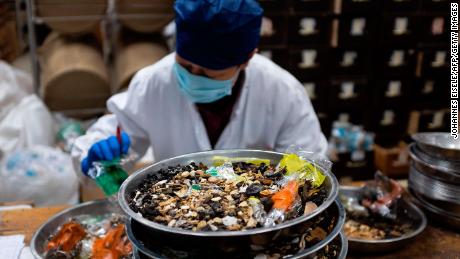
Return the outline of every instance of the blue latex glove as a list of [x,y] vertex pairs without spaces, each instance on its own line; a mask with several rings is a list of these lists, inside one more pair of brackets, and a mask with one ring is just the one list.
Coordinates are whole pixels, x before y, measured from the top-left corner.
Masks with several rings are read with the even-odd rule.
[[99,141],[92,145],[88,152],[88,155],[82,160],[81,165],[81,169],[86,176],[94,161],[110,161],[116,158],[118,158],[123,154],[127,154],[131,143],[129,136],[124,132],[122,132],[121,135],[122,144],[121,148],[116,136],[110,136],[109,138]]

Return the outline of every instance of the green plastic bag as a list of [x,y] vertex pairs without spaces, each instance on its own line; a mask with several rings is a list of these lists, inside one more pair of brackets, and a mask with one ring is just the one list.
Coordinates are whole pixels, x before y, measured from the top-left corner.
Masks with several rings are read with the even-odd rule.
[[89,173],[90,177],[94,179],[97,184],[103,191],[106,196],[111,196],[117,193],[120,187],[124,181],[128,178],[128,174],[122,167],[119,159],[115,159],[111,161],[104,161],[94,162],[92,168]]

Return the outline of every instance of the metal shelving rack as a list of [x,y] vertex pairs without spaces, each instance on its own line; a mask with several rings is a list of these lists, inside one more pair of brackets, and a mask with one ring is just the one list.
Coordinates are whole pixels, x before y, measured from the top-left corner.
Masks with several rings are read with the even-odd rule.
[[[102,48],[103,58],[109,71],[109,82],[112,94],[115,94],[115,79],[112,59],[112,55],[117,48],[117,36],[120,31],[120,27],[119,23],[120,19],[141,19],[162,18],[168,16],[168,14],[123,14],[117,13],[116,6],[116,0],[107,0],[107,7],[105,13],[100,15],[68,16],[59,16],[47,17],[38,15],[36,0],[23,0],[25,3],[27,18],[28,38],[32,67],[34,86],[35,91],[38,96],[43,97],[41,93],[41,76],[40,63],[38,54],[38,50],[36,25],[44,24],[48,22],[86,21],[101,21],[101,25],[103,40]],[[94,108],[90,109],[83,109],[58,111],[70,116],[76,115],[101,114],[105,112],[105,108]],[[69,5],[74,4],[70,0]],[[22,0],[14,0],[18,2]]]

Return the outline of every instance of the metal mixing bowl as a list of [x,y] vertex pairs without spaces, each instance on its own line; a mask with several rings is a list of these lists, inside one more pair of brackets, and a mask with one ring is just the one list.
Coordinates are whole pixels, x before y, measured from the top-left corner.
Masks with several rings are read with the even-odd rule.
[[426,212],[428,216],[434,223],[453,228],[460,231],[460,216],[456,215],[450,211],[452,210],[448,208],[443,208],[438,205],[440,204],[434,203],[415,190],[409,185],[409,191],[414,197],[414,202]]
[[[345,234],[342,231],[333,241],[333,242],[336,241],[340,243],[340,250],[336,258],[337,259],[346,259],[346,258],[348,251],[348,241]],[[154,258],[156,257],[151,257],[144,254],[135,248],[134,249],[134,259],[147,259]],[[301,257],[304,258],[310,258],[308,257]]]
[[412,165],[419,171],[433,178],[441,181],[445,181],[451,183],[455,183],[460,184],[460,162],[456,161],[450,161],[433,157],[427,154],[421,150],[416,143],[409,144],[409,153],[411,157],[412,161]]
[[435,132],[433,133],[419,133],[412,135],[412,139],[414,139],[423,151],[433,156],[440,158],[456,160],[460,160],[460,139],[455,140],[449,133]]
[[[161,251],[170,250],[170,246],[161,246],[156,238],[151,238],[152,236],[148,230],[143,229],[142,225],[131,220],[126,223],[128,237],[137,251],[138,251],[146,258],[167,258],[161,255]],[[298,253],[286,258],[314,258],[317,253],[338,236],[341,232],[345,219],[345,211],[341,203],[337,200],[325,211],[335,218],[334,226],[333,228],[326,238],[314,245]],[[189,258],[194,255],[200,258],[207,258],[203,252],[203,251],[198,248],[191,251],[185,251],[181,249],[178,251],[174,251],[173,253],[181,255],[182,258]],[[241,254],[249,250],[251,243],[246,242],[246,240],[241,240],[239,249],[243,252],[234,251],[220,245],[219,250],[231,250],[233,254]],[[345,237],[341,236],[342,249],[338,258],[345,258],[348,246]],[[267,246],[276,245],[279,237],[277,237]],[[304,232],[290,238],[294,239],[297,236],[301,236]],[[210,247],[205,248],[204,252],[208,252]],[[225,256],[225,253],[219,256]]]
[[[352,252],[377,253],[386,253],[400,248],[412,242],[417,236],[423,232],[427,224],[427,220],[423,212],[413,204],[405,199],[403,199],[401,203],[401,211],[405,211],[405,213],[398,213],[397,217],[403,217],[405,220],[413,222],[414,230],[411,232],[400,237],[380,240],[366,240],[347,237],[349,245],[349,250]],[[361,197],[362,187],[340,186],[340,195],[351,197]]]
[[30,245],[31,252],[35,258],[40,259],[44,257],[42,256],[45,252],[45,248],[47,244],[48,240],[51,235],[55,234],[59,227],[68,222],[72,218],[77,216],[86,215],[103,215],[111,213],[116,213],[123,214],[123,212],[120,208],[117,203],[110,202],[107,200],[101,200],[97,201],[92,201],[80,204],[76,206],[67,209],[57,214],[51,218],[40,227],[35,233],[32,238]]
[[194,231],[171,227],[151,221],[143,217],[140,213],[136,213],[129,207],[128,202],[129,195],[141,184],[148,175],[154,174],[159,170],[169,166],[186,165],[192,162],[201,162],[207,165],[212,165],[212,159],[214,156],[239,157],[249,157],[265,159],[269,159],[272,163],[277,164],[283,155],[282,153],[254,150],[217,150],[188,154],[168,159],[158,162],[139,171],[130,176],[122,185],[119,192],[119,202],[122,209],[134,220],[140,223],[154,235],[161,238],[162,243],[182,246],[185,244],[191,247],[203,246],[206,247],[228,247],[237,246],[242,243],[265,244],[269,243],[273,238],[280,235],[284,235],[301,230],[303,225],[307,225],[308,221],[323,211],[331,205],[337,197],[338,191],[338,182],[334,175],[326,170],[322,170],[326,177],[322,188],[326,188],[328,197],[312,214],[304,215],[277,225],[273,227],[262,228],[258,228],[242,231],[218,231],[212,232]]
[[413,166],[411,166],[409,174],[409,186],[420,193],[429,198],[434,200],[447,202],[451,204],[452,207],[456,207],[455,209],[457,212],[460,211],[460,186],[455,184],[451,184],[448,182],[435,179],[418,170]]

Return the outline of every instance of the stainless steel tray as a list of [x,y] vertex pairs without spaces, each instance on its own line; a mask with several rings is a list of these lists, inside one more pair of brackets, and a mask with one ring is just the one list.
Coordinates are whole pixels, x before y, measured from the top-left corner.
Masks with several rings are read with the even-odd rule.
[[456,161],[453,162],[451,161],[441,159],[428,155],[422,151],[418,147],[414,142],[409,147],[409,153],[411,157],[413,166],[419,171],[431,177],[442,181],[446,181],[450,183],[456,183],[460,184],[460,163]]
[[59,213],[51,218],[40,227],[35,233],[32,238],[30,245],[31,252],[35,258],[39,259],[43,258],[42,256],[44,253],[47,242],[50,235],[55,234],[59,227],[65,223],[66,223],[72,218],[77,216],[90,214],[91,215],[102,215],[110,213],[117,213],[124,214],[122,210],[119,207],[117,203],[110,202],[107,200],[101,200],[97,201],[92,201],[80,204],[76,206],[67,209]]
[[428,217],[436,224],[438,224],[456,229],[456,230],[460,230],[460,217],[451,212],[451,210],[447,210],[439,207],[428,200],[415,190],[409,186],[409,190],[411,194],[412,194],[414,198],[414,202],[426,212]]
[[445,181],[441,181],[423,173],[418,170],[413,166],[411,166],[409,174],[409,186],[420,193],[430,198],[430,199],[448,202],[456,206],[460,209],[460,184],[451,184]]
[[[337,200],[326,210],[330,211],[334,211],[337,215],[336,216],[337,219],[334,227],[327,237],[313,246],[306,249],[297,254],[286,258],[296,259],[299,258],[314,258],[317,253],[333,240],[337,238],[341,238],[341,244],[342,244],[340,253],[337,258],[345,259],[348,249],[348,244],[347,240],[345,236],[341,231],[345,220],[345,210],[340,202]],[[131,222],[127,222],[127,233],[128,237],[132,243],[135,250],[140,251],[144,257],[156,259],[160,259],[165,258],[158,253],[150,249],[144,245],[142,241],[141,241],[136,238],[136,234],[132,226]],[[184,256],[187,257],[185,253],[184,251]]]
[[460,139],[456,140],[448,133],[438,132],[432,133],[418,133],[413,135],[411,138],[415,140],[422,150],[431,155],[440,158],[456,160],[460,160]]
[[[416,206],[407,200],[403,200],[403,205],[405,210],[407,210],[407,215],[402,215],[409,218],[414,221],[415,228],[413,232],[396,238],[392,238],[381,240],[366,240],[358,239],[347,237],[349,245],[350,252],[380,253],[388,252],[394,250],[398,249],[408,244],[414,240],[419,234],[421,234],[426,227],[427,223],[426,217],[422,211]],[[340,195],[355,197],[359,196],[362,189],[361,187],[340,186]]]
[[184,155],[164,160],[156,163],[138,171],[129,177],[122,185],[118,194],[120,206],[130,217],[149,228],[157,230],[160,233],[179,236],[192,238],[203,237],[245,237],[271,232],[284,230],[286,228],[293,227],[300,223],[307,221],[320,213],[330,206],[336,198],[338,193],[338,182],[334,175],[330,172],[323,170],[326,176],[326,180],[323,184],[328,193],[328,197],[313,213],[290,220],[269,228],[260,228],[243,231],[226,231],[206,232],[186,230],[178,228],[169,227],[146,219],[139,214],[134,212],[128,205],[128,200],[129,196],[148,175],[154,173],[160,169],[165,168],[169,166],[186,165],[192,162],[201,162],[208,165],[212,165],[212,159],[214,156],[239,157],[251,157],[255,158],[268,159],[277,164],[284,154],[275,152],[254,150],[215,150]]

